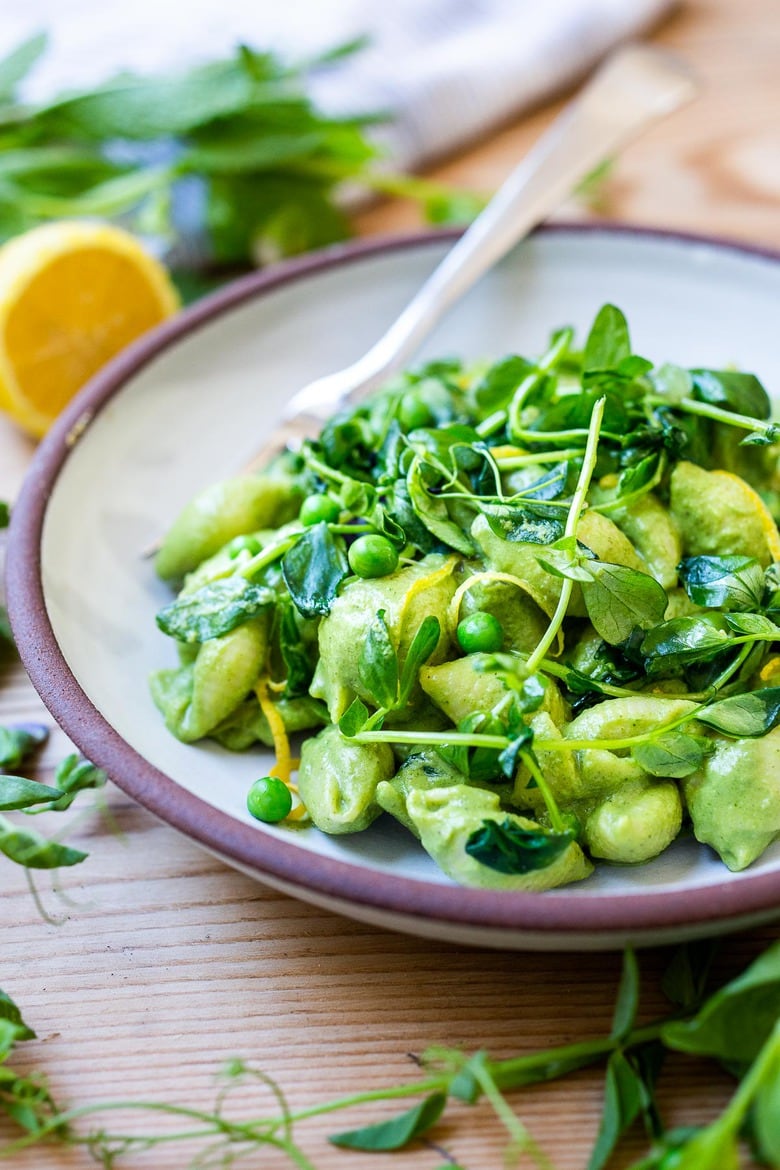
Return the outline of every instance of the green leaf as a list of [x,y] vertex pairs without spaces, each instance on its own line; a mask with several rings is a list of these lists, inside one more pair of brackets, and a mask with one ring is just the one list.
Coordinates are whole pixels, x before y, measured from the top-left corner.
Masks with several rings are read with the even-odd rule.
[[6,609],[0,605],[0,650],[3,644],[10,646],[14,645],[12,632]]
[[640,1079],[622,1051],[618,1049],[610,1055],[606,1069],[604,1106],[596,1140],[587,1165],[587,1170],[603,1170],[616,1147],[621,1135],[629,1129],[641,1112],[643,1100],[642,1085]]
[[235,575],[206,585],[192,593],[181,595],[176,601],[160,610],[156,616],[157,625],[165,633],[185,643],[202,643],[221,636],[253,618],[264,609],[275,604],[276,598],[274,591]]
[[733,696],[703,707],[695,714],[698,720],[729,736],[753,738],[761,737],[774,728],[780,723],[780,686]]
[[527,507],[513,508],[509,514],[504,508],[498,515],[495,510],[484,506],[480,509],[486,517],[491,530],[502,539],[515,543],[528,543],[549,546],[563,537],[564,525],[561,521],[548,517],[537,516],[530,513]]
[[586,563],[592,579],[582,583],[583,596],[590,620],[598,633],[607,643],[614,645],[624,642],[636,628],[649,629],[661,622],[669,602],[662,586],[649,575],[622,565],[594,561]]
[[27,723],[9,727],[0,726],[0,769],[17,768],[26,757],[37,748],[46,742],[49,733],[47,728],[41,724]]
[[410,501],[419,520],[438,539],[450,547],[466,555],[473,555],[474,547],[469,537],[457,523],[450,518],[445,501],[433,495],[427,490],[423,478],[423,459],[418,455],[413,461],[407,475],[407,488]]
[[10,507],[6,501],[0,500],[0,530],[8,527],[10,520]]
[[624,1040],[633,1027],[635,1022],[639,1003],[639,968],[633,948],[627,947],[624,951],[621,978],[615,1005],[610,1035],[613,1040],[620,1041]]
[[632,757],[644,770],[653,776],[675,778],[682,778],[696,772],[702,765],[705,754],[704,746],[698,739],[683,732],[672,732],[635,746],[631,750]]
[[725,620],[719,613],[704,616],[676,618],[663,622],[649,631],[641,643],[640,651],[644,658],[647,673],[652,675],[675,670],[682,666],[712,658],[715,654],[728,647],[730,640]]
[[761,1160],[770,1166],[776,1167],[780,1166],[780,1051],[778,1051],[762,1079],[755,1096],[751,1117],[752,1125],[752,1133],[757,1144]]
[[358,674],[362,685],[371,697],[375,707],[393,709],[398,702],[399,672],[397,653],[391,641],[385,619],[385,610],[379,610],[369,625],[358,659]]
[[680,579],[688,595],[695,604],[703,607],[722,608],[727,610],[746,611],[754,610],[761,605],[764,588],[764,575],[761,565],[755,558],[742,556],[700,556],[684,558],[678,567]]
[[349,573],[349,569],[343,540],[334,536],[324,521],[305,530],[283,559],[282,570],[285,582],[296,607],[303,616],[309,618],[329,613],[331,605],[337,594],[339,585]]
[[0,810],[8,811],[27,808],[33,805],[57,799],[62,795],[61,790],[21,777],[2,774],[0,778]]
[[19,828],[0,815],[0,851],[11,860],[29,868],[49,869],[78,864],[86,858],[87,854],[79,850],[49,840],[34,831]]
[[107,783],[107,774],[76,752],[65,757],[58,766],[55,772],[54,782],[61,796],[42,808],[34,811],[39,812],[50,810],[61,811],[70,808],[78,793],[88,789],[99,789]]
[[765,641],[773,641],[780,640],[780,627],[763,614],[753,613],[730,613],[726,615],[726,624],[729,629],[738,634],[744,635]]
[[486,415],[506,407],[523,381],[535,368],[532,363],[519,356],[513,355],[504,358],[491,366],[476,384],[473,390],[474,399],[479,410]]
[[446,1104],[446,1093],[438,1092],[430,1095],[417,1105],[391,1119],[371,1125],[329,1136],[329,1142],[339,1147],[367,1151],[389,1151],[403,1148],[416,1138],[428,1131],[440,1119]]
[[279,623],[279,645],[286,672],[285,698],[292,698],[307,694],[313,675],[315,666],[314,657],[314,648],[305,641],[292,604],[285,604],[281,607],[281,617]]
[[0,989],[0,1019],[7,1021],[17,1029],[17,1040],[34,1039],[36,1034],[23,1020],[20,1009],[6,992]]
[[598,312],[587,339],[583,355],[583,372],[611,370],[616,370],[620,363],[631,356],[631,346],[627,322],[622,312],[612,304],[605,304]]
[[338,723],[341,734],[347,738],[352,738],[361,731],[369,718],[369,711],[365,704],[360,699],[356,697],[341,717]]
[[417,630],[407,652],[401,673],[399,701],[399,706],[404,707],[408,703],[411,692],[417,680],[420,669],[433,653],[438,645],[441,632],[439,619],[434,615],[429,614],[423,620]]
[[570,831],[560,833],[542,828],[525,829],[508,817],[502,822],[484,820],[482,826],[471,834],[464,850],[477,861],[489,868],[507,874],[524,874],[548,867],[562,855],[574,839],[574,834]]
[[687,1021],[672,1021],[663,1026],[662,1038],[667,1047],[698,1055],[711,1056],[726,1062],[749,1063],[753,1061],[771,1033],[780,1014],[780,942],[774,942],[740,975],[708,998],[694,1018]]
[[712,965],[717,950],[718,942],[711,940],[686,943],[677,947],[662,977],[662,990],[671,1003],[689,1012],[699,1007],[704,997]]
[[32,36],[20,44],[0,61],[0,105],[13,103],[17,86],[25,77],[44,52],[48,43],[48,35],[42,32]]
[[771,403],[764,387],[755,375],[738,371],[721,371],[705,369],[691,369],[690,373],[693,387],[693,397],[700,401],[719,407],[764,420],[771,416]]
[[593,578],[588,562],[588,557],[582,554],[575,538],[571,536],[561,538],[541,552],[535,554],[537,561],[545,571],[558,578],[565,578],[581,582],[591,582]]

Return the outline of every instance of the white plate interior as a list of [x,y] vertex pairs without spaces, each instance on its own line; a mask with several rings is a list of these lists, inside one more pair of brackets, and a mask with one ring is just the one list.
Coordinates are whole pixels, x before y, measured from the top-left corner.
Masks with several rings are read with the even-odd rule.
[[[155,627],[154,614],[171,596],[142,555],[197,490],[240,469],[270,429],[281,404],[308,380],[351,362],[379,337],[447,249],[437,243],[368,257],[300,279],[219,316],[162,353],[128,382],[90,425],[63,466],[47,509],[42,546],[43,581],[49,616],[62,652],[81,687],[105,718],[134,749],[188,791],[262,833],[283,834],[298,847],[353,864],[441,883],[448,882],[412,839],[386,816],[365,834],[331,839],[314,830],[294,834],[253,822],[244,808],[247,788],[271,764],[267,752],[230,753],[212,744],[185,747],[168,734],[149,696],[146,679],[153,669],[175,663],[174,648]],[[758,256],[673,238],[573,230],[540,235],[522,245],[478,285],[433,334],[420,357],[451,355],[495,359],[511,351],[538,353],[555,326],[572,323],[582,336],[602,302],[613,301],[627,314],[636,350],[656,360],[717,367],[732,363],[757,373],[769,388],[780,384],[776,315],[780,294],[780,265]],[[709,850],[682,840],[655,862],[635,869],[600,867],[593,877],[565,891],[580,897],[691,889],[722,881],[726,870]],[[780,843],[746,873],[729,879],[738,882],[757,872],[780,871]]]

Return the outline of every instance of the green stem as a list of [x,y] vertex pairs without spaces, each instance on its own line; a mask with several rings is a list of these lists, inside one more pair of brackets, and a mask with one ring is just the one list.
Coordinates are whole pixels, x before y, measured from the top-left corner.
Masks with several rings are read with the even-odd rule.
[[[564,538],[569,537],[576,538],[577,529],[596,462],[600,432],[606,402],[606,398],[602,397],[594,405],[588,430],[588,437],[578,480],[569,511],[564,532]],[[571,579],[567,578],[563,581],[560,597],[548,629],[526,662],[526,670],[529,676],[536,672],[556,638],[564,620],[570,601],[574,583]]]
[[528,1150],[541,1170],[553,1170],[549,1160],[534,1140],[524,1124],[511,1108],[496,1084],[484,1060],[475,1060],[471,1066],[471,1070],[485,1097],[492,1107],[497,1117],[505,1128],[510,1138],[510,1145],[505,1154],[505,1164],[509,1164],[510,1157],[518,1157],[524,1150]]
[[239,575],[251,581],[256,574],[282,556],[297,542],[303,530],[301,530],[285,537],[269,545],[249,560],[239,571]]
[[550,819],[553,830],[557,832],[564,832],[565,826],[559,808],[553,794],[531,752],[520,752],[521,759],[531,774],[544,799]]
[[582,448],[563,449],[552,452],[536,452],[515,456],[495,457],[495,462],[501,471],[512,471],[526,466],[538,464],[553,464],[560,461],[578,458],[582,455]]
[[661,405],[674,409],[682,410],[687,413],[710,419],[714,421],[749,431],[758,432],[771,436],[776,432],[777,424],[735,412],[728,411],[707,403],[686,397],[675,403],[661,396],[650,396],[647,400],[650,405]]

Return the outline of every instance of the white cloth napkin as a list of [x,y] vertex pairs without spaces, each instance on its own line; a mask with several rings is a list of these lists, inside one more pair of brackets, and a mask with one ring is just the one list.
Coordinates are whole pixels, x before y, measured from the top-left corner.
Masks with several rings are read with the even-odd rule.
[[46,98],[61,89],[94,84],[122,68],[150,71],[175,69],[225,53],[241,40],[258,49],[274,48],[287,55],[301,56],[365,33],[370,39],[369,48],[313,80],[314,98],[334,114],[381,110],[393,113],[393,124],[378,131],[396,167],[412,167],[451,151],[578,80],[616,43],[640,36],[674,6],[674,0],[186,0],[102,0],[23,0],[6,6],[0,26],[0,55],[31,34],[45,29],[51,33],[50,48],[27,84],[29,98]]

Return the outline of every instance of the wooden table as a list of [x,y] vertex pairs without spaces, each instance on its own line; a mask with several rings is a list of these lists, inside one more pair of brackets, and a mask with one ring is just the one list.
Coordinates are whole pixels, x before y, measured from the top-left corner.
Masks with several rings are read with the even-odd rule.
[[[294,1107],[416,1076],[413,1055],[432,1045],[484,1048],[499,1057],[608,1031],[620,956],[494,953],[408,938],[335,917],[273,892],[226,868],[112,788],[107,799],[119,835],[99,812],[87,812],[70,828],[69,839],[92,853],[87,863],[63,875],[66,902],[41,885],[46,908],[66,921],[55,926],[40,919],[20,871],[2,860],[0,984],[19,1000],[40,1038],[20,1052],[18,1064],[45,1070],[57,1098],[79,1104],[106,1097],[162,1098],[205,1109],[214,1101],[213,1078],[223,1060],[237,1054],[258,1063],[284,1086]],[[656,37],[694,64],[706,86],[702,99],[625,152],[603,193],[603,210],[613,218],[715,233],[780,247],[780,11],[772,0],[692,0]],[[598,1124],[603,1077],[584,1071],[568,1080],[513,1096],[515,1106],[559,1170],[582,1170]],[[463,1107],[435,1131],[436,1146],[425,1142],[392,1163],[427,1170],[454,1159],[473,1170],[493,1170],[500,1165],[503,1134],[487,1107]],[[546,107],[438,169],[441,176],[479,189],[492,189],[556,112]],[[720,1110],[730,1090],[729,1080],[694,1061],[679,1060],[667,1076],[661,1102],[669,1122],[701,1122]],[[20,667],[4,659],[0,665],[0,721],[37,717],[50,722]],[[13,498],[32,453],[32,445],[0,419],[0,498]],[[345,1155],[323,1141],[344,1119],[308,1122],[304,1145],[318,1168],[375,1165],[367,1155]],[[49,1148],[18,1156],[13,1166],[39,1170],[94,1165],[86,1152]],[[727,940],[722,953],[723,969],[733,971],[780,931],[775,926]],[[374,208],[359,221],[361,232],[397,231],[414,223],[412,209],[400,205]],[[659,950],[644,953],[647,1016],[663,1007],[657,980],[668,954]],[[35,774],[45,781],[69,744],[55,728]],[[188,1161],[181,1150],[164,1146],[137,1164],[179,1170]],[[287,1164],[272,1151],[251,1163],[272,1169]],[[629,1145],[624,1166],[644,1148],[640,1133]],[[581,206],[569,206],[566,214],[592,215]]]

